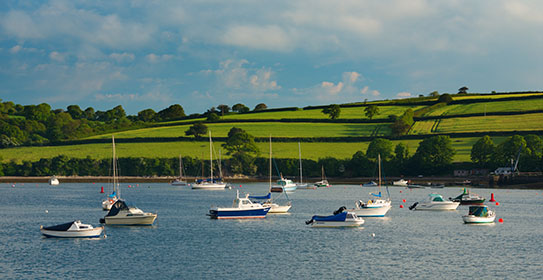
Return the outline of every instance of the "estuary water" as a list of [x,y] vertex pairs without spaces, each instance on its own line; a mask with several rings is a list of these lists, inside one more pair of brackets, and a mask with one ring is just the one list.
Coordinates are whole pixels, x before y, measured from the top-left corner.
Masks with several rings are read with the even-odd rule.
[[263,220],[211,220],[206,215],[211,205],[230,206],[237,190],[264,195],[267,190],[267,183],[255,183],[236,185],[232,190],[216,191],[192,190],[188,187],[178,187],[155,183],[122,184],[122,198],[146,212],[158,212],[157,225],[150,227],[106,227],[107,238],[89,240],[83,239],[54,239],[42,237],[39,230],[40,225],[48,226],[78,220],[98,226],[98,220],[107,213],[101,210],[101,201],[106,195],[100,193],[100,186],[109,187],[104,184],[70,184],[62,183],[58,186],[32,183],[0,184],[0,279],[34,279],[38,278],[71,279],[112,278],[135,279],[347,279],[409,278],[426,279],[450,278],[501,279],[540,278],[543,271],[543,195],[541,190],[471,189],[471,191],[489,199],[492,191],[500,205],[488,204],[504,222],[491,225],[464,225],[461,216],[467,213],[467,206],[460,206],[457,211],[443,212],[409,211],[408,206],[427,197],[428,193],[440,193],[446,198],[462,194],[462,187],[449,187],[442,189],[408,189],[401,187],[389,187],[393,205],[386,218],[367,218],[363,228],[329,229],[311,228],[304,223],[314,214],[327,215],[342,206],[353,207],[355,199],[369,200],[369,192],[376,192],[378,188],[365,188],[358,185],[340,185],[314,190],[299,190],[289,195],[293,205],[290,215],[269,215]]

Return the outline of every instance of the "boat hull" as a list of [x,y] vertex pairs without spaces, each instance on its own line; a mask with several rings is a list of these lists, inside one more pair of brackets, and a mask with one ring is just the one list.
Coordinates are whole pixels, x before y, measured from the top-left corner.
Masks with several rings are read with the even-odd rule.
[[460,203],[458,202],[446,202],[444,203],[420,203],[416,206],[414,210],[435,211],[451,211],[456,210]]
[[209,210],[209,216],[213,219],[252,219],[265,218],[271,207],[266,207],[264,208],[253,209],[249,209],[223,208],[217,208]]
[[460,201],[460,205],[484,205],[485,199],[479,199],[475,200],[462,200]]
[[137,214],[122,216],[106,216],[105,219],[105,224],[108,225],[133,225],[148,226],[152,225],[157,217],[157,214],[150,213],[146,213],[144,214]]
[[104,227],[103,226],[101,227],[97,227],[97,228],[81,230],[73,231],[63,231],[47,230],[42,227],[40,230],[42,234],[46,237],[51,238],[96,238],[100,237],[103,231]]
[[355,212],[358,217],[384,217],[391,207],[391,205],[383,205],[385,206],[375,207],[366,207],[351,209],[349,211]]
[[188,183],[185,181],[174,181],[170,183],[172,184],[170,185],[175,186],[188,186]]
[[213,190],[223,190],[226,188],[226,184],[224,183],[210,183],[212,184],[206,183],[208,184],[192,184],[192,189],[196,189]]
[[465,215],[461,218],[463,218],[464,223],[469,224],[475,224],[494,223],[495,221],[495,216],[485,217],[479,217],[472,215]]
[[[270,206],[270,210],[267,212],[270,213],[277,214],[286,213],[290,210],[291,206],[292,205],[278,205],[274,203],[271,205]],[[265,203],[264,206],[267,206]]]
[[317,228],[327,228],[348,227],[359,227],[363,225],[365,221],[361,218],[359,218],[355,220],[341,221],[314,221],[311,226]]

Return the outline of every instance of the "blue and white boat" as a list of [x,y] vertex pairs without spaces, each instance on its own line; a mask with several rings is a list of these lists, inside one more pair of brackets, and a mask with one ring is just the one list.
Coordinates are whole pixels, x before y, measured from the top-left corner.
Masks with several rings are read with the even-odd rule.
[[237,194],[235,199],[234,199],[232,207],[219,207],[215,206],[210,208],[208,216],[209,216],[213,219],[242,219],[261,218],[265,218],[271,207],[272,206],[263,206],[262,204],[253,202],[249,199],[249,194],[246,194],[246,196],[240,198],[238,189]]
[[288,179],[285,178],[281,175],[280,179],[277,181],[277,185],[272,187],[271,190],[271,192],[287,192],[291,193],[297,190],[297,186],[292,180]]
[[488,209],[488,207],[484,205],[476,205],[474,206],[470,206],[469,209],[468,215],[466,215],[462,216],[464,223],[471,224],[477,224],[494,223],[496,216],[494,211]]
[[359,200],[355,203],[355,208],[347,210],[356,213],[357,216],[362,217],[384,217],[391,208],[391,204],[390,195],[388,191],[388,187],[386,188],[388,196],[385,200],[381,192],[381,162],[380,155],[378,155],[378,171],[379,169],[378,184],[375,185],[379,188],[378,194],[372,193],[369,194],[374,197],[366,202]]
[[48,227],[40,226],[40,230],[43,235],[47,237],[64,238],[96,238],[100,237],[104,229],[103,226],[95,228],[89,224],[83,224],[78,220],[67,223]]
[[345,211],[346,207],[344,206],[333,212],[333,215],[327,216],[320,216],[316,215],[311,218],[311,220],[305,222],[307,225],[311,225],[313,227],[358,227],[364,224],[364,219],[356,215],[356,213],[352,212]]

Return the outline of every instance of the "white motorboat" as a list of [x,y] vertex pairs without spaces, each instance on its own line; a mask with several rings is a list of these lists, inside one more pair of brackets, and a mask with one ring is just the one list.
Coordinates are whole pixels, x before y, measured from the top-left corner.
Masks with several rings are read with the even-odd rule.
[[43,235],[47,237],[66,238],[96,238],[100,237],[105,227],[102,226],[95,228],[91,225],[82,223],[78,220],[72,222],[53,226],[47,227],[40,226],[40,230]]
[[[391,203],[390,196],[384,199],[381,192],[381,162],[380,155],[378,155],[378,184],[379,192],[378,194],[370,193],[374,198],[367,201],[366,203],[361,200],[355,202],[355,208],[347,210],[356,213],[357,216],[362,217],[384,217],[391,208]],[[388,194],[388,187],[387,192]]]
[[277,182],[277,184],[276,186],[272,186],[271,191],[272,192],[287,192],[291,193],[295,191],[297,189],[297,185],[292,181],[293,180],[287,179],[281,176],[280,178]]
[[352,212],[345,211],[345,205],[334,212],[333,215],[327,216],[320,216],[316,215],[311,218],[311,220],[306,221],[306,225],[310,225],[313,227],[357,227],[362,226],[365,222],[363,218],[357,216],[356,213]]
[[106,211],[109,211],[114,203],[119,199],[120,195],[120,191],[118,179],[117,168],[117,164],[116,151],[114,137],[112,134],[112,174],[111,181],[112,189],[112,193],[106,197],[107,198],[102,201],[102,209]]
[[49,185],[59,185],[59,181],[57,177],[56,176],[52,176],[51,178],[50,176],[49,182],[48,180]]
[[223,190],[225,189],[227,184],[222,181],[222,178],[216,178],[218,179],[213,178],[213,148],[212,144],[211,131],[209,131],[210,156],[210,178],[209,178],[205,180],[197,180],[196,183],[195,183],[191,185],[192,189],[218,190]]
[[443,199],[442,195],[438,194],[429,194],[427,200],[419,202],[415,202],[412,206],[409,207],[410,210],[424,210],[441,211],[445,211],[456,210],[460,203],[460,202],[449,201]]
[[152,225],[157,217],[157,213],[146,213],[136,207],[132,207],[127,206],[123,200],[119,199],[113,205],[111,209],[108,213],[104,218],[100,219],[100,223],[104,223],[107,225],[148,225],[148,226]]
[[188,185],[186,180],[183,179],[183,167],[182,158],[180,154],[179,157],[179,177],[172,181],[171,184],[171,185],[176,186],[186,186]]
[[488,209],[488,207],[484,205],[475,205],[469,207],[469,211],[467,215],[462,216],[464,223],[471,224],[475,224],[494,223],[495,221],[496,216],[494,211]]
[[234,200],[232,207],[221,207],[213,206],[210,208],[208,216],[209,216],[213,219],[240,219],[261,218],[265,218],[271,207],[269,206],[265,206],[259,203],[252,202],[249,198],[249,193],[244,197],[239,197],[239,189]]
[[395,181],[393,181],[393,185],[396,186],[407,186],[409,182],[410,181],[404,180],[402,177],[402,179]]

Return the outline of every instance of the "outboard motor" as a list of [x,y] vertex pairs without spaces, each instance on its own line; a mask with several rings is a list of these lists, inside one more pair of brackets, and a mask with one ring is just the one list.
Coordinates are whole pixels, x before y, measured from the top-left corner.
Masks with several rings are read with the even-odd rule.
[[332,213],[335,215],[336,215],[343,212],[345,209],[346,211],[346,206],[343,206],[341,207],[337,210]]
[[410,209],[408,210],[413,210],[418,204],[418,202],[416,202],[408,208]]
[[308,225],[313,223],[313,219],[307,221],[305,221],[306,225]]

